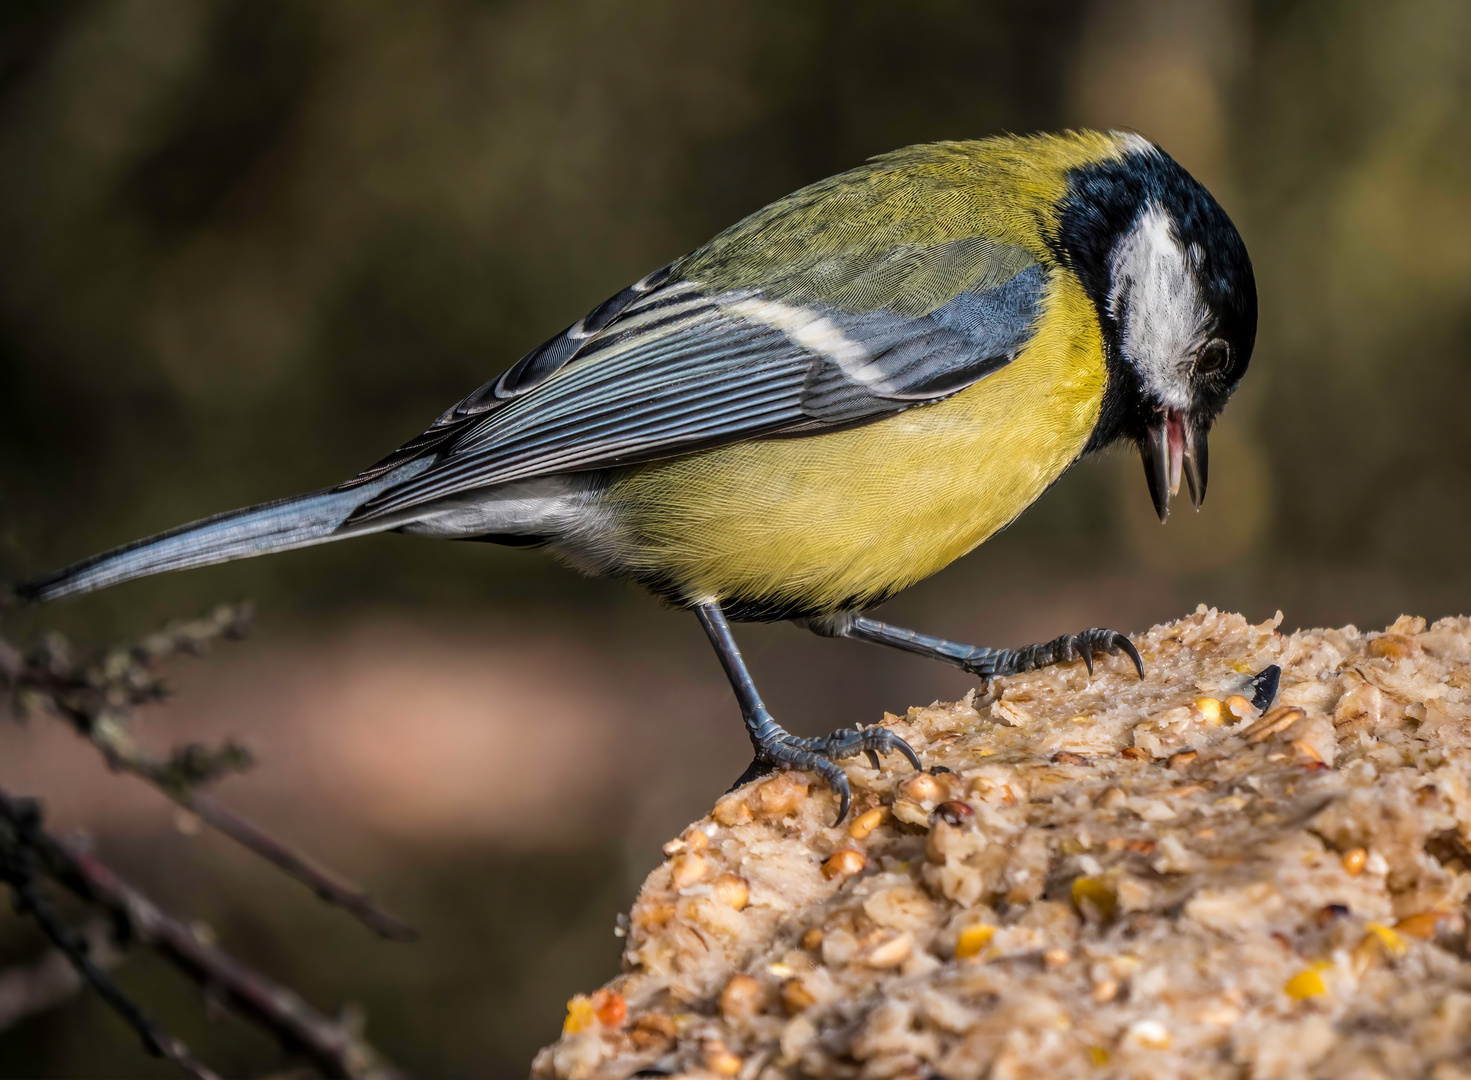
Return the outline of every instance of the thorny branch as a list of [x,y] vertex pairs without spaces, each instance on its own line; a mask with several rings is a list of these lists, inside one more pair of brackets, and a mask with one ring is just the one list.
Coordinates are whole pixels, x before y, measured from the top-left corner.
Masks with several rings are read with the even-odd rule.
[[199,939],[191,928],[165,913],[79,844],[60,841],[43,830],[39,806],[32,800],[16,798],[0,791],[0,878],[12,888],[19,910],[36,918],[52,943],[64,953],[77,970],[139,1034],[147,1047],[201,1080],[212,1080],[215,1075],[195,1059],[184,1044],[158,1026],[120,990],[90,956],[85,939],[62,920],[51,903],[43,879],[53,880],[80,898],[105,910],[128,937],[149,946],[237,1011],[276,1034],[286,1048],[311,1060],[325,1075],[350,1080],[396,1080],[401,1075],[378,1055],[346,1021],[338,1022],[321,1015],[288,990]]
[[242,638],[253,616],[249,605],[223,605],[204,618],[172,625],[132,645],[113,649],[94,664],[76,660],[68,642],[58,634],[45,635],[27,656],[0,639],[0,691],[8,691],[21,716],[44,711],[62,718],[98,748],[113,771],[127,772],[146,780],[186,810],[311,888],[324,901],[344,908],[382,937],[400,941],[414,940],[414,930],[376,905],[364,890],[278,840],[246,818],[198,790],[202,785],[253,765],[248,750],[231,741],[213,749],[195,743],[175,748],[167,758],[159,758],[140,746],[131,732],[131,714],[134,707],[156,701],[166,695],[166,686],[155,669],[161,661],[181,653],[200,656],[214,640]]

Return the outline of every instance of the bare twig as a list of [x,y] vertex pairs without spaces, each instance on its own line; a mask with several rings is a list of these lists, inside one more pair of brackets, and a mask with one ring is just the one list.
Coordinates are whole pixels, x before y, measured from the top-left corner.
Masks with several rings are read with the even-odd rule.
[[39,879],[44,844],[50,839],[41,832],[39,807],[33,800],[14,800],[0,793],[0,818],[7,827],[0,834],[0,877],[13,891],[18,912],[32,916],[81,977],[138,1033],[148,1051],[168,1059],[197,1080],[218,1080],[217,1076],[194,1057],[185,1044],[153,1022],[106,974],[92,958],[86,939],[66,924],[56,912]]
[[[0,972],[0,1032],[7,1030],[26,1018],[45,1011],[67,1000],[83,989],[85,984],[65,952],[54,946],[32,962],[14,965]],[[92,962],[105,971],[120,962],[124,955],[113,943],[109,926],[101,919],[95,919],[77,930]]]
[[86,956],[69,927],[56,918],[46,902],[32,903],[29,896],[41,896],[34,881],[42,872],[84,900],[103,909],[125,926],[132,937],[154,950],[238,1012],[278,1036],[287,1049],[305,1056],[327,1076],[358,1080],[395,1080],[401,1075],[345,1023],[336,1022],[318,1013],[293,993],[199,938],[187,925],[165,913],[80,845],[60,841],[43,830],[34,801],[13,798],[0,790],[0,820],[9,826],[0,836],[3,865],[20,864],[19,885],[7,875],[24,910],[41,921],[43,929],[94,987],[138,1030],[147,1044],[200,1077],[213,1075],[189,1056],[186,1048],[156,1027]]
[[63,719],[98,748],[111,769],[139,777],[212,826],[304,884],[325,901],[345,909],[378,934],[391,940],[410,941],[418,936],[412,928],[378,906],[362,888],[269,834],[255,823],[197,790],[200,786],[253,765],[249,752],[231,741],[214,750],[194,743],[176,749],[166,760],[147,752],[134,738],[130,724],[132,707],[161,699],[167,691],[153,667],[160,661],[180,653],[201,654],[214,640],[239,638],[245,634],[253,614],[248,605],[222,605],[207,617],[170,626],[129,647],[114,649],[97,664],[85,665],[73,660],[68,642],[56,635],[46,636],[30,656],[24,656],[0,640],[0,688],[9,688],[22,712],[47,711]]
[[404,942],[416,940],[418,934],[413,928],[377,906],[366,891],[354,883],[337,875],[298,850],[277,840],[254,823],[205,795],[190,792],[187,797],[176,800],[209,824],[309,887],[322,899],[350,912],[369,928],[384,938]]

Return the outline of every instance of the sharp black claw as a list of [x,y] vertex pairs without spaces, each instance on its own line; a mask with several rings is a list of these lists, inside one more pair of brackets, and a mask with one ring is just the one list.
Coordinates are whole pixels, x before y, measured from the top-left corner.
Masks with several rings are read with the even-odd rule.
[[906,758],[916,771],[923,771],[922,763],[915,752],[906,741],[895,736],[893,739],[893,748],[897,750]]
[[1078,650],[1085,665],[1087,671],[1091,678],[1094,673],[1092,654],[1093,648],[1091,642],[1083,641],[1080,648]]
[[880,759],[876,751],[872,748],[865,748],[864,753],[871,765],[875,770],[879,770],[881,767]]
[[1119,650],[1123,651],[1131,660],[1135,666],[1138,677],[1142,680],[1144,676],[1142,659],[1137,649],[1127,637],[1115,631],[1114,642]]
[[834,826],[840,826],[846,818],[850,805],[850,788],[845,774],[839,773],[837,777],[830,779],[830,784],[839,796],[839,809]]

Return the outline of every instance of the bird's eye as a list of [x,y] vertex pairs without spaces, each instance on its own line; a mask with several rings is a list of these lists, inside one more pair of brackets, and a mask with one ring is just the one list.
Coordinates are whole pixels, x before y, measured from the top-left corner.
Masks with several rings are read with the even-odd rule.
[[1211,375],[1220,373],[1230,366],[1231,352],[1229,344],[1223,340],[1215,339],[1205,345],[1196,358],[1194,370],[1199,375]]

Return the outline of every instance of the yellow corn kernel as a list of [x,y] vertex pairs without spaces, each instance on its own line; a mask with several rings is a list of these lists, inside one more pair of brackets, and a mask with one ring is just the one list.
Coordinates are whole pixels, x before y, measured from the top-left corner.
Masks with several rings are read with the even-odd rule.
[[1408,950],[1408,944],[1396,930],[1376,922],[1368,922],[1365,927],[1367,931],[1378,939],[1391,956],[1403,956]]
[[1118,902],[1117,894],[1108,885],[1094,878],[1082,877],[1074,880],[1072,887],[1072,898],[1075,906],[1082,910],[1084,900],[1090,902],[1104,919],[1112,919],[1117,910]]
[[567,1015],[564,1021],[563,1030],[565,1034],[577,1034],[591,1028],[596,1020],[593,1004],[588,996],[579,994],[575,996],[567,1002]]
[[1296,1000],[1302,1000],[1328,994],[1328,988],[1320,972],[1321,965],[1315,965],[1299,972],[1286,982],[1283,989],[1288,996]]
[[709,1039],[702,1044],[703,1063],[706,1069],[718,1076],[734,1076],[739,1073],[744,1063],[740,1057],[732,1053],[721,1040]]
[[1255,712],[1254,705],[1246,698],[1240,694],[1228,696],[1222,703],[1224,709],[1227,716],[1222,719],[1230,718],[1238,720],[1247,718]]
[[1107,1050],[1100,1046],[1093,1046],[1088,1049],[1089,1058],[1092,1064],[1096,1066],[1101,1066],[1106,1065],[1109,1061],[1109,1054]]
[[849,825],[847,831],[849,836],[854,839],[863,839],[870,835],[884,820],[888,815],[888,809],[884,807],[875,807],[857,816]]
[[1342,857],[1342,865],[1346,873],[1355,878],[1364,870],[1369,853],[1363,847],[1356,847],[1345,852]]
[[826,878],[831,879],[847,876],[858,873],[865,867],[867,862],[866,858],[862,853],[852,849],[843,849],[836,852],[822,864],[822,873]]
[[719,875],[711,882],[712,895],[717,900],[738,911],[742,910],[749,901],[750,892],[749,885],[744,877],[727,872]]
[[1199,711],[1206,722],[1217,725],[1222,724],[1223,714],[1223,706],[1221,700],[1211,697],[1201,697],[1194,701],[1195,708]]
[[907,798],[917,803],[936,802],[944,798],[945,791],[939,781],[933,776],[927,773],[918,773],[900,785],[899,790]]
[[719,1008],[721,1013],[727,1020],[751,1017],[761,1012],[764,1002],[764,993],[760,984],[754,977],[748,974],[735,974],[728,981],[719,998]]
[[996,926],[982,924],[973,924],[964,928],[958,936],[955,954],[957,958],[969,958],[980,954],[992,940],[996,932]]
[[701,855],[694,853],[688,853],[677,856],[673,861],[671,872],[671,883],[673,888],[682,889],[694,884],[703,878],[708,868],[706,861]]

